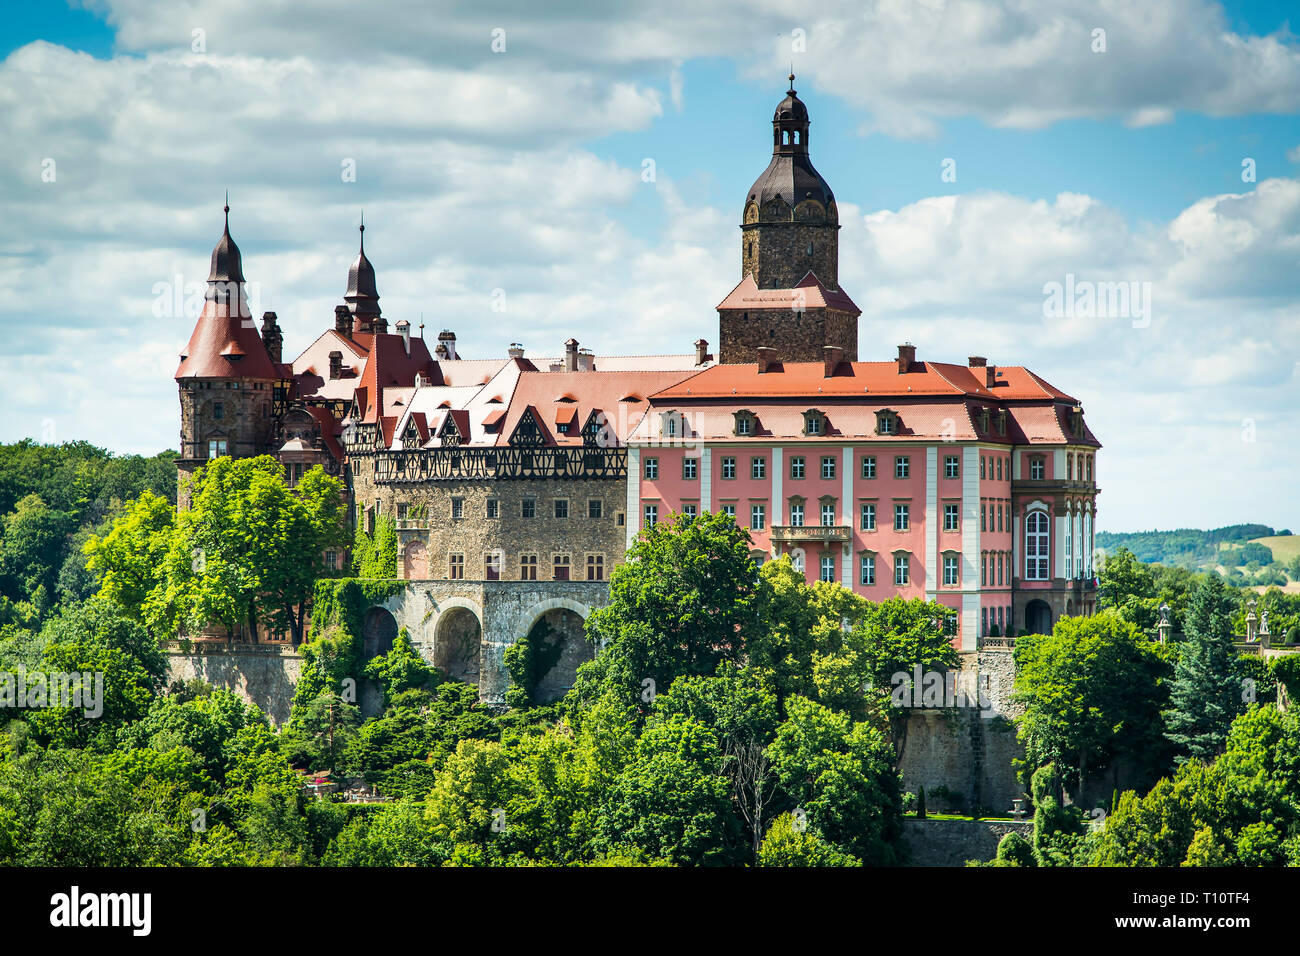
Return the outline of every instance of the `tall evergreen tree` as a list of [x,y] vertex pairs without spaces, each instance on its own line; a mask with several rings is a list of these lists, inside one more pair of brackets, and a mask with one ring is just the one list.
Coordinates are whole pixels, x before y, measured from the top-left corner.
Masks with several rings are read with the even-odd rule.
[[1244,711],[1241,678],[1231,625],[1233,602],[1218,574],[1212,573],[1205,577],[1192,594],[1184,620],[1186,639],[1182,645],[1170,693],[1171,708],[1165,711],[1166,737],[1182,751],[1176,758],[1179,763],[1191,758],[1210,759],[1220,752],[1234,718]]

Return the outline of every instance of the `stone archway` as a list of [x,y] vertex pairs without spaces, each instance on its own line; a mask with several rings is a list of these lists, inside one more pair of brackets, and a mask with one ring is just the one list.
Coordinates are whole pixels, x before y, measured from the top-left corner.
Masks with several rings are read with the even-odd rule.
[[477,611],[465,602],[445,605],[437,619],[434,630],[434,665],[452,679],[477,684],[480,672],[482,628]]
[[1036,599],[1029,602],[1025,608],[1025,628],[1027,633],[1034,634],[1050,634],[1052,629],[1052,615],[1050,607],[1044,600]]
[[537,644],[536,652],[552,663],[538,678],[531,697],[538,703],[549,703],[561,699],[575,683],[578,666],[594,658],[594,652],[585,635],[585,620],[591,609],[579,602],[561,598],[545,601],[533,608],[528,617],[528,625],[516,639],[526,635]]
[[392,613],[383,607],[372,607],[367,613],[363,622],[363,653],[366,661],[391,651],[398,632],[398,625]]

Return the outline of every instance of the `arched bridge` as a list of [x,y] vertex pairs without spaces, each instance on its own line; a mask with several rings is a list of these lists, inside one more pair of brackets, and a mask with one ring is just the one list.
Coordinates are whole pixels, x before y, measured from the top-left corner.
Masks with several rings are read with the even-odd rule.
[[390,648],[399,628],[406,627],[414,647],[423,658],[454,678],[477,684],[484,703],[503,704],[510,678],[504,664],[504,649],[530,632],[541,620],[546,622],[551,639],[563,644],[557,662],[538,684],[538,697],[543,700],[558,699],[571,686],[578,665],[592,656],[582,626],[590,611],[608,602],[608,582],[566,581],[510,581],[410,580],[404,590],[366,612],[364,640],[367,658]]

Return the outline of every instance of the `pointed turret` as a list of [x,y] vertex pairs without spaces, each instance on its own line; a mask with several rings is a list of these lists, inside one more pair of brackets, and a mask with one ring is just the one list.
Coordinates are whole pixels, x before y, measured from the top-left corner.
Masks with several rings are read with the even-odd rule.
[[354,328],[360,332],[385,331],[387,323],[382,319],[374,267],[366,256],[364,249],[364,220],[360,226],[360,248],[359,253],[349,272],[348,287],[344,298],[356,320]]

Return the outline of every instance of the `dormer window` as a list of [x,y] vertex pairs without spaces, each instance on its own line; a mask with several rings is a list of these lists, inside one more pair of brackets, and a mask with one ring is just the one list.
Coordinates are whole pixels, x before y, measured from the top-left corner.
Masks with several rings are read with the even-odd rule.
[[896,411],[889,409],[883,409],[876,412],[877,422],[876,433],[879,435],[893,435],[898,434],[899,426],[899,419]]
[[988,433],[990,429],[990,415],[988,407],[981,407],[978,414],[979,424],[979,430],[983,433]]
[[734,434],[741,437],[751,436],[755,434],[757,430],[757,424],[756,417],[752,411],[743,409],[734,412]]
[[681,412],[673,410],[661,414],[661,435],[668,437],[686,436],[688,430],[685,416]]
[[804,421],[804,434],[807,436],[815,436],[824,435],[827,431],[827,421],[824,413],[817,409],[809,409],[803,413]]
[[1005,436],[1007,429],[1007,413],[1005,409],[999,409],[996,418],[996,427],[997,431],[1000,436]]

